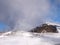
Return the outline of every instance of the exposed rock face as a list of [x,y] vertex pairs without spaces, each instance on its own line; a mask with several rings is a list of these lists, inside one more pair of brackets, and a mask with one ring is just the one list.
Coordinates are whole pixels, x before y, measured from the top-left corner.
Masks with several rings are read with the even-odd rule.
[[31,32],[42,33],[48,33],[46,32],[50,33],[48,32],[54,33],[58,33],[56,26],[52,25],[42,24],[42,26],[38,27],[35,28],[30,31]]

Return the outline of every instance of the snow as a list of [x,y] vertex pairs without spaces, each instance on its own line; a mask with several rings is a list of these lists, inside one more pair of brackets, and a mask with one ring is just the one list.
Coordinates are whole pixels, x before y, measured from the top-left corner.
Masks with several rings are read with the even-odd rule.
[[[13,34],[12,33],[14,32],[9,31],[11,32],[7,32],[1,35],[0,38],[0,45],[56,45],[60,44],[60,33],[54,33],[56,34],[48,33],[44,33],[46,34],[40,33],[42,34],[34,33],[26,32],[22,31],[18,31]],[[5,34],[5,35],[4,36],[4,34]],[[7,35],[8,34],[10,35]]]
[[52,23],[54,22],[50,23],[52,22],[46,22],[46,24],[51,25],[55,25],[60,26],[60,24],[56,23]]

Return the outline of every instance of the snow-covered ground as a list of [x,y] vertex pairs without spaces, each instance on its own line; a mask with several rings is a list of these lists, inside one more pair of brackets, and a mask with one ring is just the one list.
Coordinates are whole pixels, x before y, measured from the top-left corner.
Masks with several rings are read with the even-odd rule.
[[7,32],[1,35],[0,38],[0,45],[60,45],[60,33],[52,33],[54,34],[51,33],[46,33],[48,34],[44,33],[46,34],[39,33],[41,34],[35,33],[33,33],[21,31],[14,32],[10,31],[11,32]]

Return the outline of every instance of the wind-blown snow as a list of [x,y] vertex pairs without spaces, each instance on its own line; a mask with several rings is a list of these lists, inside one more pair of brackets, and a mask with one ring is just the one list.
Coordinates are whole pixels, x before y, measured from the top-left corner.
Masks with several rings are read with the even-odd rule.
[[[32,29],[32,28],[37,26],[40,25],[40,24],[45,22],[47,16],[49,11],[50,11],[50,2],[47,0],[0,0],[0,22],[4,22],[8,27],[6,28],[10,27],[9,30],[10,30],[11,27],[11,31],[12,30],[17,30],[15,29],[19,30],[23,30],[27,31],[29,28],[29,30]],[[8,30],[7,28],[6,30]]]
[[[60,34],[59,33],[57,34],[50,34],[52,33],[46,34],[47,33],[43,34],[40,34],[27,32],[20,31],[14,32],[14,33],[10,31],[11,32],[7,32],[1,35],[0,38],[0,45],[56,45],[60,44]],[[5,35],[4,36],[4,34],[5,34]],[[9,35],[8,36],[8,34],[9,34]]]

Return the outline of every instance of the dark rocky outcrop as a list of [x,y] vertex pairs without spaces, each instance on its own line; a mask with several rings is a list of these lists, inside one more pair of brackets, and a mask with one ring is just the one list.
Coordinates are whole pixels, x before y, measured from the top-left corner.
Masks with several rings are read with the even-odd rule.
[[54,25],[42,24],[42,25],[31,30],[30,32],[42,33],[48,33],[46,32],[50,33],[48,32],[54,33],[58,33],[56,26]]

